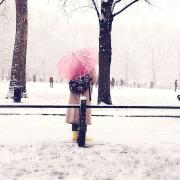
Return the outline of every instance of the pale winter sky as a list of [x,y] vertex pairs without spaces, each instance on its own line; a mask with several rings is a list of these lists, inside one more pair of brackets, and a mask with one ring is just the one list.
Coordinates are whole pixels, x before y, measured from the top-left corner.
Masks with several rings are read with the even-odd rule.
[[[171,84],[171,78],[174,83],[174,78],[178,78],[179,74],[177,69],[178,63],[178,51],[180,47],[178,47],[178,35],[180,28],[180,23],[177,18],[180,17],[180,0],[151,0],[153,6],[150,6],[142,0],[140,1],[115,18],[113,23],[112,38],[112,50],[113,50],[111,75],[117,78],[125,78],[125,73],[128,77],[128,81],[150,81],[152,78],[151,62],[152,52],[157,51],[157,47],[160,45],[159,56],[165,56],[158,60],[156,69],[159,71],[157,78],[159,82],[165,79]],[[58,60],[68,51],[84,47],[98,47],[98,23],[95,11],[91,9],[87,8],[75,11],[71,16],[65,17],[64,14],[57,5],[59,0],[29,0],[29,34],[27,62],[29,74],[36,73],[40,76],[47,76],[51,74],[57,75],[56,66]],[[153,46],[155,50],[149,51],[149,46]],[[125,60],[127,59],[128,68],[125,68]],[[173,71],[169,72],[169,65],[171,65]],[[11,35],[12,37],[14,36],[15,28]],[[14,42],[14,38],[12,38],[11,44]],[[12,17],[11,21],[16,22]],[[128,69],[126,73],[124,69]],[[84,4],[86,1],[82,1]],[[11,49],[13,45],[10,45]],[[9,54],[13,54],[10,51]]]

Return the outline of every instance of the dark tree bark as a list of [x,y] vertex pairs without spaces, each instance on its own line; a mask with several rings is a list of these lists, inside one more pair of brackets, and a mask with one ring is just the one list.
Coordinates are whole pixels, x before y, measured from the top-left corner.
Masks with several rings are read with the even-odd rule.
[[14,86],[21,86],[22,88],[22,93],[24,96],[25,98],[26,94],[26,57],[27,45],[27,41],[28,21],[28,17],[27,0],[15,0],[16,8],[16,31],[14,48],[13,55],[11,73],[11,77],[10,81],[9,92],[13,92],[14,88]]
[[[118,11],[114,13],[113,12],[116,5],[117,4],[122,2],[122,0],[101,0],[101,10],[99,13],[97,5],[95,0],[91,0],[93,4],[97,14],[99,21],[99,70],[98,89],[98,103],[102,102],[108,104],[112,104],[110,89],[110,77],[111,57],[112,53],[111,42],[111,36],[112,24],[114,17],[118,15],[135,3],[139,1],[140,0],[133,0],[126,5],[121,9]],[[147,2],[150,4],[149,0],[144,0]]]
[[110,75],[111,57],[112,53],[111,42],[111,34],[113,18],[111,9],[112,7],[112,2],[114,1],[108,1],[106,2],[102,1],[101,8],[101,17],[99,20],[99,28],[100,26],[99,33],[99,66],[98,93],[98,103],[104,102],[104,103],[108,104],[112,104],[111,98],[110,87]]

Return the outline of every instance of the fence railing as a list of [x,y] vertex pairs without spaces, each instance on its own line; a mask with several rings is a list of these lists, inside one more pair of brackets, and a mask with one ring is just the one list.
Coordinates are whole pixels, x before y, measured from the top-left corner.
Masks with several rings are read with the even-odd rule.
[[[180,109],[180,106],[158,106],[148,105],[150,106],[144,105],[146,106],[140,105],[86,105],[85,108],[96,108],[100,109],[98,108],[104,109],[102,108],[109,109],[114,109],[112,108],[121,109]],[[64,108],[78,108],[81,106],[79,105],[43,105],[39,104],[35,105],[25,104],[14,104],[6,105],[0,104],[0,108],[52,108],[50,109],[57,108],[55,109]]]
[[[79,108],[79,114],[80,122],[79,127],[78,143],[79,147],[84,147],[85,145],[86,123],[85,124],[86,117],[86,109],[88,108],[99,109],[114,109],[112,108],[121,109],[167,109],[180,109],[180,106],[151,106],[144,105],[146,106],[140,105],[98,105],[86,105],[86,99],[85,97],[81,97],[80,104],[78,105],[38,105],[20,104],[0,105],[0,108],[33,108],[39,109],[43,108],[48,109],[70,108]],[[126,115],[123,117],[172,117],[180,118],[180,115],[138,115]],[[51,114],[45,113],[44,115],[49,115]],[[102,115],[96,115],[99,116],[104,116]],[[3,114],[1,113],[0,113],[1,116]],[[112,115],[108,115],[106,116],[110,116]],[[44,114],[41,114],[39,115],[43,115]]]

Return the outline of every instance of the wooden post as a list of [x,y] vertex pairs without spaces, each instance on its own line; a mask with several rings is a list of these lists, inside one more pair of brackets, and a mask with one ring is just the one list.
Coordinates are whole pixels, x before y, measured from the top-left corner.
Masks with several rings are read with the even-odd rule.
[[79,116],[80,120],[78,132],[78,140],[77,138],[78,145],[79,147],[83,147],[85,146],[86,130],[87,130],[86,126],[87,128],[86,123],[86,97],[83,97],[83,95],[80,99],[80,103]]

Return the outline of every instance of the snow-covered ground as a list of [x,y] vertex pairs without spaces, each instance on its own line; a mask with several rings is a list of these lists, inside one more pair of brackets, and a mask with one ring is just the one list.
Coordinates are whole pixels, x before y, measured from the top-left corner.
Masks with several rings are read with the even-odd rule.
[[[71,141],[71,126],[64,122],[65,109],[6,109],[2,108],[0,112],[0,180],[56,180],[60,179],[95,180],[160,180],[180,180],[180,118],[140,117],[124,117],[128,115],[180,115],[179,110],[167,110],[103,109],[93,109],[93,118],[92,125],[88,127],[87,135],[92,137],[93,141],[87,143],[91,148],[78,148],[77,144]],[[113,88],[112,95],[113,104],[118,105],[166,105],[179,106],[180,104],[176,97],[178,93],[171,90],[135,89],[131,88]],[[67,84],[56,83],[53,88],[49,88],[49,83],[35,83],[31,82],[27,84],[28,98],[22,100],[21,104],[67,104],[68,96],[69,93]],[[0,84],[0,104],[14,104],[12,99],[5,99],[9,83],[2,81]],[[93,104],[96,104],[97,94],[97,88],[93,89]],[[96,116],[100,114],[112,116]],[[39,115],[48,113],[54,115]]]

